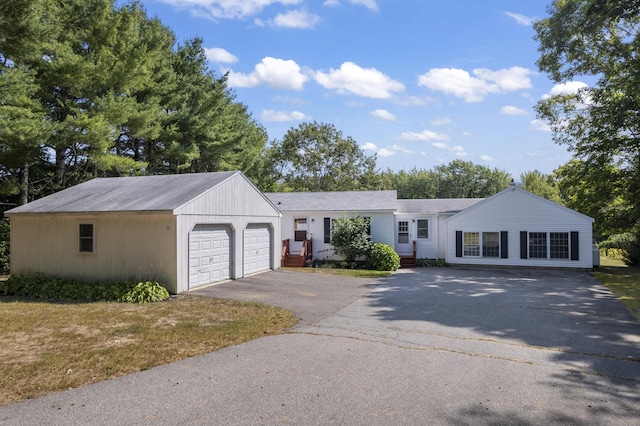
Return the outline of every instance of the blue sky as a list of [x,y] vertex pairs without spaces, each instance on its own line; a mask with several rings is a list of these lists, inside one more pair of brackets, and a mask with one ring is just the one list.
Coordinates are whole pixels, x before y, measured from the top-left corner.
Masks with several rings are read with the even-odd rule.
[[383,170],[430,169],[436,165],[458,159],[505,170],[517,179],[522,172],[537,170],[547,174],[571,159],[565,147],[554,144],[547,126],[536,118],[533,107],[543,96],[580,87],[579,81],[556,86],[534,65],[538,55],[532,21],[546,16],[547,0],[142,0],[149,16],[156,16],[183,41],[197,36],[203,38],[210,67],[218,75],[229,71],[229,84],[237,95],[237,100],[247,105],[254,118],[266,128],[270,139],[281,139],[288,129],[310,121],[332,124],[346,136],[350,136],[369,154],[377,153],[377,166]]

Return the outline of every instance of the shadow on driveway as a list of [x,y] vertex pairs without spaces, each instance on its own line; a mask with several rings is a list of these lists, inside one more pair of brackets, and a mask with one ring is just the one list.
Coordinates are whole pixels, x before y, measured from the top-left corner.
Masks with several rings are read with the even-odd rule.
[[403,329],[428,329],[429,333],[445,335],[452,338],[495,342],[544,350],[550,353],[552,361],[562,367],[547,385],[562,388],[567,395],[582,394],[585,386],[593,387],[598,394],[608,394],[625,402],[614,409],[631,412],[640,405],[638,386],[640,382],[640,324],[615,295],[585,272],[557,270],[442,268],[418,268],[399,271],[384,280],[379,288],[368,297],[377,318],[384,322],[390,322]]

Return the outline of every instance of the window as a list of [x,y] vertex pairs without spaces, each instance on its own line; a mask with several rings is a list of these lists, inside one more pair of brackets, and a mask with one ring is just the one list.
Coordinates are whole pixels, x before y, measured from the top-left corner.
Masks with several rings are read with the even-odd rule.
[[417,222],[417,238],[422,239],[428,239],[429,237],[428,220],[426,219],[418,219]]
[[538,258],[547,259],[547,232],[529,232],[529,258]]
[[550,243],[550,259],[569,259],[569,237],[568,233],[564,232],[564,233],[551,232],[549,235]]
[[499,257],[500,253],[500,234],[497,232],[482,232],[482,257]]
[[327,243],[326,244],[330,243],[331,236],[332,222],[331,218],[325,216],[324,221],[324,243]]
[[79,226],[79,252],[84,253],[91,253],[95,252],[95,245],[94,224],[90,223],[80,223]]
[[464,256],[468,256],[479,257],[480,255],[480,234],[477,232],[464,232]]
[[295,218],[294,221],[294,241],[302,241],[306,240],[307,236],[307,218]]
[[405,244],[409,243],[409,228],[408,221],[399,221],[398,224],[398,243],[401,244]]

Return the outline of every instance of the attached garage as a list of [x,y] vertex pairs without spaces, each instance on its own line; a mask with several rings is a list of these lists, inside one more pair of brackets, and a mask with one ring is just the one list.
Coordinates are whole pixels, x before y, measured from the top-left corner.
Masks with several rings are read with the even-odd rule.
[[269,224],[249,224],[245,230],[244,239],[244,274],[247,275],[271,269],[273,255],[272,234]]
[[5,212],[11,221],[11,273],[23,275],[41,273],[88,281],[111,280],[149,280],[161,282],[172,293],[179,293],[210,284],[280,267],[280,257],[275,247],[279,247],[281,213],[240,171],[210,173],[112,178],[98,178]]

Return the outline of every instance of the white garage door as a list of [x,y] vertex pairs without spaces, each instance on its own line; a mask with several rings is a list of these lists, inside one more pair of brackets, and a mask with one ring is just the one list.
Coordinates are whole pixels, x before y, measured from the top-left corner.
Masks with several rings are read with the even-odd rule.
[[231,244],[231,232],[229,226],[219,225],[196,225],[189,235],[189,289],[219,281],[231,278],[231,261],[232,257]]
[[271,269],[271,260],[272,256],[271,243],[271,234],[269,226],[264,224],[252,224],[247,226],[244,232],[244,275]]

